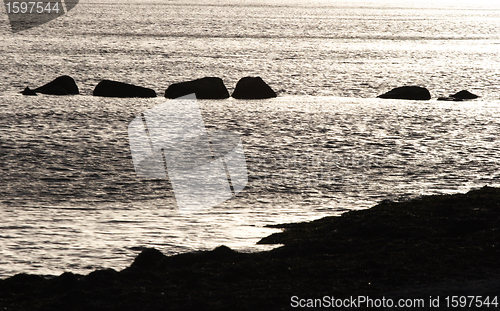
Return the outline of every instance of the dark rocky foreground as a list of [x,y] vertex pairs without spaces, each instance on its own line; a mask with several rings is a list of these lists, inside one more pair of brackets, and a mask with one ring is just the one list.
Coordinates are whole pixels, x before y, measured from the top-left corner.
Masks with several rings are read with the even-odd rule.
[[[50,279],[39,276],[22,274],[0,281],[0,310],[291,310],[291,296],[308,299],[326,296],[345,297],[367,295],[371,298],[411,298],[424,297],[427,304],[430,296],[441,295],[440,304],[443,309],[445,295],[465,295],[500,296],[500,189],[485,187],[465,194],[430,196],[403,202],[383,202],[368,210],[347,212],[340,217],[327,217],[313,222],[280,225],[285,231],[263,239],[260,243],[280,243],[285,245],[269,252],[242,254],[223,246],[208,252],[190,253],[167,257],[153,249],[144,250],[129,268],[119,272],[112,270],[95,271],[85,276],[69,273]],[[484,310],[497,310],[493,305]]]

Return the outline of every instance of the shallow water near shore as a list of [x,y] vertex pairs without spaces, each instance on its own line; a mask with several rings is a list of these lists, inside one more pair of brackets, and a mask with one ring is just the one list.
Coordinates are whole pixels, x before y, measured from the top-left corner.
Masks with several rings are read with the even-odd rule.
[[[311,220],[353,209],[367,208],[386,198],[401,200],[425,194],[465,192],[472,188],[499,185],[500,73],[500,7],[485,0],[472,5],[451,0],[439,6],[433,1],[387,1],[380,3],[361,1],[235,1],[194,3],[163,1],[94,2],[83,0],[65,16],[37,28],[14,34],[9,31],[7,19],[0,21],[0,63],[6,64],[0,68],[0,229],[0,278],[18,273],[59,274],[64,271],[83,273],[105,267],[120,269],[128,266],[143,247],[155,247],[167,254],[214,248],[222,244],[241,251],[258,251],[273,246],[255,246],[256,241],[276,231],[265,225]],[[240,134],[248,168],[248,185],[237,197],[213,208],[193,213],[178,212],[171,188],[165,181],[139,179],[134,171],[126,129],[135,116],[165,101],[163,91],[172,83],[208,76],[221,77],[231,93],[239,78],[258,75],[280,94],[278,98],[259,101],[232,100],[198,101],[208,131],[230,131]],[[463,102],[377,100],[375,96],[401,85],[425,85],[434,98],[466,89],[481,96],[478,100]],[[153,88],[160,96],[155,99],[109,99],[90,96],[95,85],[105,78]],[[66,73],[75,78],[82,95],[66,97],[24,97],[18,93],[27,86],[36,87]]]

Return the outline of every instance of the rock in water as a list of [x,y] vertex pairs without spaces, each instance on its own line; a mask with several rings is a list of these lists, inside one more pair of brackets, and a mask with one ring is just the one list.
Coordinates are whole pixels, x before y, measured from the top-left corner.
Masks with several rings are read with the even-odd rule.
[[93,96],[109,97],[130,98],[138,97],[141,98],[147,98],[156,97],[156,93],[154,90],[147,88],[121,82],[112,81],[108,80],[103,80],[96,86],[93,92]]
[[378,96],[378,98],[391,99],[395,99],[418,100],[430,100],[431,98],[430,92],[425,88],[417,86],[406,86],[402,87],[398,87],[384,94]]
[[28,87],[27,87],[21,92],[23,96],[24,95],[31,96],[35,96],[38,94],[33,90],[32,90]]
[[272,98],[277,97],[277,94],[273,91],[271,87],[264,82],[261,77],[245,77],[239,80],[232,95],[233,98],[240,99],[261,99]]
[[50,82],[44,85],[33,90],[31,90],[27,87],[22,93],[25,95],[33,95],[33,92],[45,94],[50,95],[74,95],[79,94],[79,90],[73,78],[69,76],[65,75],[66,76],[61,76]]
[[455,94],[449,96],[452,98],[465,100],[468,99],[476,99],[480,96],[473,94],[466,90],[463,90]]
[[224,99],[229,97],[228,91],[223,82],[221,78],[213,77],[204,77],[204,78],[183,82],[173,84],[168,87],[165,93],[165,97],[172,99],[195,93],[197,99]]

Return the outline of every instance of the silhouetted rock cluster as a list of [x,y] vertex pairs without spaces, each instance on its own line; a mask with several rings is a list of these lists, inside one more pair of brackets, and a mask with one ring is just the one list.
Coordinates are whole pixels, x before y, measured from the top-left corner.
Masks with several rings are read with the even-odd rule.
[[[201,79],[173,84],[165,91],[165,97],[170,98],[176,98],[190,94],[195,93],[197,99],[224,99],[229,97],[229,94],[221,78],[207,77]],[[276,97],[276,93],[263,81],[261,77],[245,77],[239,80],[231,97],[238,99],[264,99]]]
[[[167,89],[164,97],[174,99],[194,93],[198,99],[225,99],[230,97],[228,90],[221,79],[216,77],[207,77],[199,79],[172,84]],[[155,91],[148,88],[120,82],[108,80],[103,80],[96,85],[92,96],[128,98],[150,98],[158,96]],[[276,97],[276,93],[259,77],[245,77],[238,82],[232,97],[240,99],[262,99]],[[33,90],[27,87],[20,93],[28,96],[40,93],[51,95],[66,95],[79,94],[78,88],[73,78],[66,76],[62,76],[49,83]]]
[[[93,96],[116,97],[120,97],[124,98],[129,97],[156,97],[156,93],[154,90],[125,83],[107,80],[102,80],[95,88],[93,92]],[[50,95],[75,95],[79,94],[79,90],[73,78],[66,75],[65,76],[61,76],[46,84],[33,90],[27,87],[21,92],[24,95],[36,95],[39,93]]]
[[[416,100],[430,100],[431,96],[430,92],[426,88],[418,86],[404,86],[395,88],[388,92],[378,96],[378,98],[393,99]],[[465,90],[464,90],[454,94],[453,94],[448,97],[439,97],[438,100],[445,101],[460,101],[474,99],[480,97]]]
[[500,189],[485,187],[465,194],[427,196],[403,202],[384,201],[370,209],[345,213],[338,217],[327,217],[312,222],[278,225],[285,230],[262,239],[260,243],[278,243],[284,245],[271,251],[256,253],[240,253],[223,246],[213,250],[166,256],[156,249],[144,249],[129,267],[119,272],[112,269],[98,270],[86,275],[66,273],[54,278],[22,274],[0,281],[0,309],[15,310],[254,310],[290,310],[291,297],[310,298],[330,297],[347,298],[351,296],[368,295],[371,299],[398,297],[408,299],[423,296],[427,301],[429,296],[446,295],[467,295],[498,296],[500,269]]
[[[199,79],[171,84],[164,93],[166,98],[174,99],[194,93],[197,99],[225,99],[230,97],[229,93],[221,78],[213,77],[205,77]],[[149,98],[158,96],[155,91],[148,88],[120,82],[108,80],[102,80],[95,88],[93,92],[94,96],[110,97],[131,98],[135,97],[142,98]],[[269,85],[265,83],[261,77],[245,77],[239,80],[231,96],[236,99],[265,99],[277,97],[276,93]],[[52,95],[71,95],[80,94],[74,79],[68,76],[61,76],[43,86],[33,89],[26,87],[21,93],[24,95],[37,95],[37,93]],[[391,99],[418,100],[431,100],[431,93],[426,88],[418,86],[404,86],[398,87],[378,96],[378,98]],[[446,97],[439,97],[438,100],[451,101],[460,101],[474,99],[480,97],[465,90],[464,90]]]

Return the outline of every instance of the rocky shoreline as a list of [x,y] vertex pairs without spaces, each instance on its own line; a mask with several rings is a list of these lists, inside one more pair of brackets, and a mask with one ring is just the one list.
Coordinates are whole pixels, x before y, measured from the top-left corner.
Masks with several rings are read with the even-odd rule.
[[[403,202],[385,201],[367,210],[348,212],[339,217],[328,217],[310,222],[275,226],[284,230],[263,239],[258,243],[284,244],[274,250],[256,253],[239,253],[224,246],[208,251],[167,256],[154,249],[145,249],[135,260],[131,266],[119,272],[112,269],[94,271],[87,275],[67,273],[51,278],[34,275],[20,274],[0,281],[0,309],[5,310],[284,310],[293,309],[294,302],[301,298],[303,303],[328,297],[345,298],[361,296],[408,299],[422,297],[427,302],[430,296],[442,296],[441,301],[448,295],[479,295],[492,297],[500,294],[500,188],[485,187],[463,194],[426,196]],[[487,310],[495,310],[496,306],[490,306]]]

